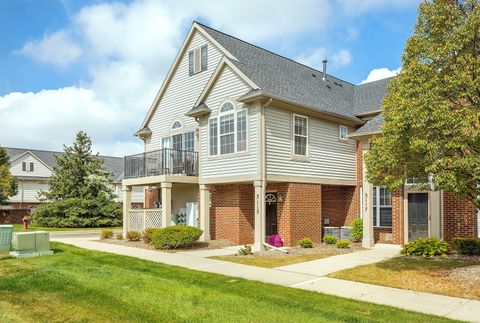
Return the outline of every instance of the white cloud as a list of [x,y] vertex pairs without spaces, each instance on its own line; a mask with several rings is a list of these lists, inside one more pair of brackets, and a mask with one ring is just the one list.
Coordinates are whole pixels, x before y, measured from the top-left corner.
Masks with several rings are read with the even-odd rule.
[[306,53],[302,54],[296,58],[297,61],[311,67],[321,70],[323,69],[323,65],[322,61],[330,58],[328,68],[333,68],[333,69],[345,66],[350,64],[352,60],[351,53],[346,49],[342,49],[338,51],[330,53],[328,50],[322,47],[307,51]]
[[362,80],[360,84],[362,84],[367,83],[386,78],[390,77],[395,76],[400,72],[401,68],[391,70],[387,68],[378,68],[370,71],[366,79]]
[[49,35],[45,35],[41,40],[31,41],[27,42],[19,52],[30,57],[39,62],[61,66],[66,66],[77,60],[82,55],[82,48],[74,42],[67,31],[62,30]]

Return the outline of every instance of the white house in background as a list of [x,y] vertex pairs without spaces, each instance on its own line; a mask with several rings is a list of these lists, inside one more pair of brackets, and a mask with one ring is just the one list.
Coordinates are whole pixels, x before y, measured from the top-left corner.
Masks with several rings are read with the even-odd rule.
[[[54,155],[61,155],[61,152],[16,148],[6,148],[9,158],[11,174],[16,177],[18,182],[18,192],[16,196],[11,197],[7,204],[2,206],[3,209],[23,209],[28,210],[34,208],[41,203],[38,198],[38,193],[42,190],[48,190],[48,185],[45,183],[52,174],[55,163]],[[123,196],[121,193],[121,182],[123,178],[124,159],[119,157],[99,156],[103,161],[106,170],[112,174],[111,178],[112,184],[117,195],[117,201],[122,202]],[[135,207],[142,207],[144,202],[144,188],[140,186],[136,187],[132,195],[132,202]]]

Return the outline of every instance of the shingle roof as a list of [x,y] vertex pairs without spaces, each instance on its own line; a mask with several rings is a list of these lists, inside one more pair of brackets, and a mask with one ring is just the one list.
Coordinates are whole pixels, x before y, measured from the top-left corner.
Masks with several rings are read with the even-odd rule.
[[229,35],[199,23],[203,29],[238,60],[231,60],[235,66],[260,87],[262,91],[302,105],[313,107],[321,111],[325,111],[349,118],[355,118],[358,112],[378,110],[381,105],[381,100],[385,93],[389,79],[378,81],[357,86],[327,74],[326,82],[322,80],[322,72],[266,50]]
[[[13,159],[29,151],[38,158],[44,163],[48,166],[53,169],[55,165],[55,160],[54,155],[60,156],[63,152],[48,151],[31,149],[17,148],[11,148],[5,147],[6,150],[10,159]],[[117,182],[123,180],[124,159],[120,157],[104,156],[97,156],[103,160],[105,169],[110,173],[112,173],[111,180]]]
[[383,117],[381,113],[372,119],[368,121],[353,133],[349,136],[351,137],[355,137],[379,133],[381,132],[381,127],[383,123]]

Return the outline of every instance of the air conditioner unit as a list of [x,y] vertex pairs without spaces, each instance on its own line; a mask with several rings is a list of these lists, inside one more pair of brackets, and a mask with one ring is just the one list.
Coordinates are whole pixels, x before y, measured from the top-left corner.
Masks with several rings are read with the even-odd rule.
[[12,246],[12,250],[9,255],[19,258],[33,257],[36,256],[49,255],[53,254],[49,247],[49,233],[46,231],[38,231],[34,232],[27,232],[13,233]]

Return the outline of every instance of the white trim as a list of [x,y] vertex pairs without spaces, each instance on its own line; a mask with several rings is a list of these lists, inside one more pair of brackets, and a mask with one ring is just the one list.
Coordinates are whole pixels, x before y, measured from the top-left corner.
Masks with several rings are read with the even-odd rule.
[[[344,125],[339,125],[339,140],[346,141],[348,140],[348,127]],[[342,130],[345,130],[345,136],[343,139],[342,136]]]
[[[292,144],[292,154],[293,158],[308,158],[309,156],[309,126],[309,118],[306,116],[301,115],[297,114],[293,114],[292,117],[292,138],[291,136]],[[296,154],[295,149],[295,136],[306,138],[306,145],[305,149],[306,154],[304,155],[300,154]],[[306,119],[306,135],[300,135],[295,133],[295,118],[297,117],[305,119]]]
[[22,153],[16,155],[11,159],[9,161],[10,165],[15,161],[24,156],[28,154],[30,155],[51,171],[53,172],[53,169],[45,163],[42,160],[29,150]]
[[[372,200],[374,195],[376,195],[376,201],[373,201],[373,205],[372,203],[373,208],[376,208],[376,214],[374,214],[375,222],[374,220],[373,226],[376,228],[392,228],[393,224],[393,213],[392,196],[391,192],[384,186],[374,186],[373,189],[375,193],[372,197]],[[380,216],[380,212],[381,208],[390,208],[392,211],[392,225],[390,226],[382,226],[381,223]],[[382,188],[386,189],[389,191],[390,197],[390,205],[381,205],[380,202],[380,189]]]

